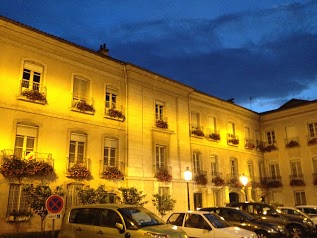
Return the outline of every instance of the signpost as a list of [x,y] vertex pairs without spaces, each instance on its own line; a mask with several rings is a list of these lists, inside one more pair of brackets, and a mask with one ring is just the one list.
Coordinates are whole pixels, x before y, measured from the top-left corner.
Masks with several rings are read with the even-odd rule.
[[53,231],[52,236],[54,238],[55,223],[55,219],[59,219],[61,218],[61,214],[60,214],[64,207],[64,201],[62,197],[58,195],[51,195],[46,201],[45,205],[48,212],[48,219],[52,219],[52,227]]

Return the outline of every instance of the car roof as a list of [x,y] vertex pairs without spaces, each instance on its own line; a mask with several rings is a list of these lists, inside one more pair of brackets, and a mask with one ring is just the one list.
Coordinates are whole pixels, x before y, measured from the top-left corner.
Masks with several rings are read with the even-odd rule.
[[113,209],[126,208],[133,208],[133,207],[137,208],[141,208],[143,206],[138,206],[126,204],[89,204],[85,205],[73,206],[69,209],[80,208],[109,208]]
[[295,207],[308,208],[317,208],[317,205],[298,205]]
[[[229,209],[232,210],[237,210],[244,211],[242,210],[238,207],[204,207],[199,209],[201,212],[201,209],[228,209],[229,211]],[[208,210],[204,210],[206,211]]]
[[175,211],[171,213],[182,213],[197,214],[209,214],[214,212],[206,211],[202,211],[198,210],[200,211]]

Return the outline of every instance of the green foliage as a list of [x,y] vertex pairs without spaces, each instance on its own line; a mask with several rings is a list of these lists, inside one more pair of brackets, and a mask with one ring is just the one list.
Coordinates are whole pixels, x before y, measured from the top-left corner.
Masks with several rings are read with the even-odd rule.
[[54,190],[53,193],[50,187],[46,184],[41,184],[36,186],[32,185],[24,185],[23,187],[23,191],[26,195],[27,199],[27,203],[30,208],[37,214],[41,217],[41,230],[44,231],[44,221],[48,213],[48,212],[45,205],[46,204],[46,200],[52,195],[58,195],[63,196],[64,194],[63,190],[61,186],[57,186]]
[[86,188],[79,191],[78,194],[79,198],[81,203],[86,204],[104,204],[109,202],[108,193],[105,189],[105,187],[104,185],[100,185],[97,189],[90,188],[89,186],[86,186]]
[[122,188],[122,187],[118,189],[122,192],[123,199],[123,203],[125,204],[136,205],[142,206],[147,203],[149,202],[147,201],[142,201],[146,196],[146,194],[144,195],[141,194],[144,192],[140,191],[140,192],[135,188],[134,187],[130,188]]
[[174,208],[176,201],[173,199],[172,199],[171,195],[165,194],[161,195],[159,194],[155,194],[153,195],[154,199],[152,199],[153,204],[157,210],[158,210],[161,215],[162,216],[166,215],[167,210],[168,211],[172,211]]

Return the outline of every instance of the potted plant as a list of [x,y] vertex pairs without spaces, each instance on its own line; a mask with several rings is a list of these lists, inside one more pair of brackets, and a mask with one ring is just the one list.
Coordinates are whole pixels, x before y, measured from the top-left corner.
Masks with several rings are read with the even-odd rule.
[[110,180],[120,180],[124,179],[124,174],[116,167],[107,167],[105,171],[102,174],[102,178]]
[[167,168],[163,167],[162,167],[158,169],[155,175],[155,179],[156,178],[161,182],[170,182],[172,180],[172,176],[169,172]]
[[28,99],[32,101],[37,101],[41,102],[45,104],[47,104],[47,100],[45,94],[42,93],[37,90],[27,90],[29,89],[25,90],[21,93],[21,95],[26,97]]
[[84,166],[80,164],[75,164],[75,165],[71,167],[68,171],[67,177],[74,178],[83,178],[87,179],[91,177],[91,174],[89,170]]
[[250,142],[247,142],[245,146],[245,148],[250,149],[251,149],[251,150],[255,148],[255,144]]
[[90,111],[88,112],[93,112],[94,114],[95,110],[92,105],[88,104],[85,100],[80,100],[75,103],[75,108],[76,108],[81,111],[83,112]]
[[317,138],[313,138],[308,141],[308,145],[316,145],[317,143]]
[[216,177],[212,179],[212,183],[213,183],[217,186],[222,186],[224,183],[224,178],[223,180],[220,176],[216,176]]
[[286,148],[291,148],[299,146],[299,143],[296,141],[292,140],[290,141],[286,144]]
[[208,181],[207,180],[206,175],[201,173],[202,174],[199,174],[195,175],[194,180],[196,184],[201,185],[206,185]]
[[192,134],[200,137],[204,137],[204,134],[202,130],[195,128],[197,129],[192,130]]
[[156,127],[164,129],[167,129],[168,127],[168,126],[167,122],[166,122],[162,120],[157,120],[156,123]]
[[212,140],[216,140],[214,141],[220,140],[220,135],[216,133],[213,133],[209,135],[209,138]]
[[229,141],[228,141],[230,144],[237,145],[239,144],[239,139],[232,138],[234,139],[229,139]]
[[270,152],[278,149],[277,148],[274,144],[272,144],[267,146],[266,146],[263,151],[264,152]]
[[124,122],[125,118],[125,117],[122,113],[122,112],[113,108],[112,108],[108,110],[108,114],[110,117],[115,118],[122,119]]
[[290,186],[305,186],[306,185],[302,179],[292,179],[290,182]]

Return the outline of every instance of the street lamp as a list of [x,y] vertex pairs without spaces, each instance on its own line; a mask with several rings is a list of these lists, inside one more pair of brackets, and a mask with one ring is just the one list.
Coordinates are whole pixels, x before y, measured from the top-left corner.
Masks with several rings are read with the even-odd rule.
[[245,191],[245,200],[247,201],[248,200],[247,195],[247,189],[246,185],[248,184],[248,177],[243,174],[242,174],[239,179],[241,180],[239,181],[243,184]]
[[190,202],[189,187],[189,182],[192,178],[192,173],[189,169],[189,168],[188,166],[184,172],[184,178],[187,183],[187,194],[188,210],[190,210]]

